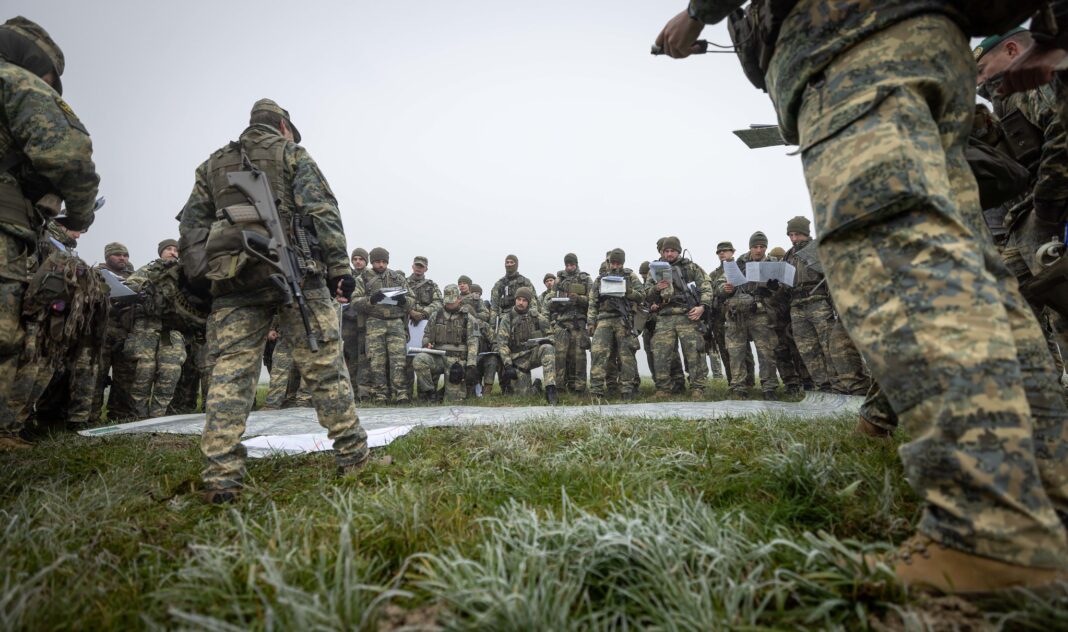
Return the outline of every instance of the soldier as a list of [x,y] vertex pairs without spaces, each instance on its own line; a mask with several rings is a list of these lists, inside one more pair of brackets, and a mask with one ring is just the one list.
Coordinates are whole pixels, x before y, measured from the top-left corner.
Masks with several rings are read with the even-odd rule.
[[446,375],[445,394],[446,401],[461,401],[466,395],[465,382],[473,386],[478,383],[477,359],[481,333],[477,318],[461,307],[463,303],[458,286],[451,284],[446,286],[443,297],[443,309],[433,311],[424,331],[422,343],[423,348],[446,352],[444,356],[422,353],[416,353],[413,362],[418,383],[418,393],[421,401],[429,401],[436,398],[437,381],[440,376]]
[[[113,305],[109,313],[107,331],[91,406],[92,415],[99,415],[104,402],[103,397],[105,388],[110,387],[107,400],[107,418],[111,421],[121,421],[135,418],[136,412],[129,391],[135,377],[136,365],[123,350],[133,325],[133,306],[129,304]],[[110,272],[123,281],[135,272],[130,262],[127,248],[119,242],[110,242],[104,249],[105,261],[95,266],[96,270]]]
[[[342,306],[342,332],[346,364],[355,395],[358,400],[364,400],[370,396],[369,367],[369,360],[366,351],[366,316],[347,304]],[[354,278],[361,276],[367,267],[368,252],[364,249],[358,246],[351,252],[351,261]]]
[[[441,292],[437,284],[425,276],[428,266],[428,259],[424,256],[416,256],[413,261],[412,272],[408,279],[410,293],[409,300],[408,320],[411,327],[416,327],[428,318],[430,314],[442,307],[442,299]],[[413,357],[406,356],[406,392],[411,393],[414,381]]]
[[[609,269],[592,284],[587,319],[592,339],[590,396],[595,397],[604,397],[608,387],[606,379],[607,367],[614,351],[621,364],[621,395],[623,400],[633,400],[635,393],[635,384],[637,380],[637,366],[635,355],[639,347],[638,334],[634,326],[634,315],[645,294],[641,279],[630,268],[624,268],[625,252],[618,248],[609,252]],[[601,294],[601,282],[606,277],[622,277],[623,282],[620,294]]]
[[549,315],[551,321],[553,317],[549,310],[550,300],[556,296],[554,288],[557,276],[552,273],[546,273],[543,278],[543,283],[546,289],[539,295],[538,300],[539,309],[545,314]]
[[671,278],[654,283],[651,277],[646,287],[646,302],[656,306],[657,322],[652,341],[656,371],[656,397],[666,397],[671,386],[671,361],[681,343],[692,399],[702,399],[706,384],[707,366],[702,357],[704,340],[702,321],[704,312],[711,303],[712,294],[706,273],[694,262],[681,256],[681,246],[678,237],[665,237],[661,243],[661,260],[671,264]]
[[496,335],[496,342],[500,360],[504,367],[502,373],[502,383],[518,381],[520,370],[528,380],[531,371],[539,366],[543,368],[544,389],[547,402],[552,405],[557,404],[557,395],[554,345],[549,342],[550,322],[535,306],[535,296],[532,288],[524,286],[518,289],[513,297],[514,303],[513,307],[501,316]]
[[[745,399],[747,390],[745,383],[746,368],[744,362],[750,341],[755,343],[762,390],[765,400],[774,399],[778,383],[775,351],[778,341],[774,328],[773,295],[778,288],[776,283],[748,283],[737,288],[723,275],[718,281],[717,293],[725,297],[726,332],[725,337],[731,364],[732,377],[730,390],[733,397]],[[766,260],[767,237],[760,230],[750,236],[748,252],[737,259],[736,263],[744,275],[747,261],[757,262]]]
[[[655,333],[659,303],[643,303],[648,312],[644,326],[641,330],[642,345],[645,350],[648,367],[653,378],[654,384],[656,383],[656,369],[654,358],[652,339]],[[681,393],[685,387],[685,376],[681,359],[678,351],[671,360],[671,371],[670,375],[671,393]],[[644,286],[649,282],[649,261],[641,263],[640,274]]]
[[135,365],[134,380],[129,390],[137,419],[164,416],[176,389],[186,357],[186,341],[172,299],[167,296],[163,288],[164,278],[168,273],[177,274],[179,263],[178,241],[166,238],[158,244],[157,251],[159,258],[140,268],[125,281],[127,285],[145,297],[134,307],[134,321],[131,334],[124,347],[124,355]]
[[[482,290],[481,286],[471,283],[469,277],[461,276],[458,285],[462,297],[463,309],[476,318],[480,338],[476,365],[482,384],[481,395],[486,395],[492,392],[494,380],[498,370],[498,357],[496,351],[496,332],[493,325],[491,309],[481,298]],[[467,395],[472,396],[476,394],[477,381],[467,383]]]
[[366,339],[369,368],[370,393],[376,403],[385,403],[391,399],[398,404],[410,403],[410,392],[406,390],[405,367],[406,350],[409,334],[406,322],[408,311],[409,297],[403,294],[392,299],[386,298],[384,291],[389,289],[408,290],[408,282],[402,271],[388,269],[389,253],[385,248],[377,247],[370,250],[371,270],[367,270],[357,279],[353,299],[354,308],[366,316]]
[[[292,340],[294,361],[309,386],[320,424],[326,428],[333,443],[339,475],[351,474],[365,465],[369,457],[365,430],[360,426],[341,350],[338,297],[347,301],[354,288],[341,219],[333,193],[314,161],[299,143],[300,135],[287,112],[270,99],[260,99],[252,108],[249,125],[237,140],[220,148],[197,168],[193,190],[180,216],[182,263],[194,288],[209,279],[213,298],[208,326],[209,356],[213,359],[201,448],[207,462],[203,475],[207,503],[234,502],[243,486],[245,450],[239,441],[255,398],[261,359],[268,333],[276,317],[284,335]],[[228,181],[227,174],[243,170],[245,160],[261,170],[276,200],[278,216],[306,271],[301,280],[313,337],[318,339],[319,351],[312,352],[296,301],[283,305],[284,296],[266,278],[275,270],[229,247],[234,232],[254,229],[255,224],[232,225],[216,221],[222,208],[251,202]],[[310,231],[315,250],[301,246],[296,238],[296,225]]]
[[587,351],[590,347],[590,341],[587,335],[587,313],[589,306],[589,295],[592,281],[589,274],[579,269],[577,255],[569,253],[564,256],[564,269],[558,272],[553,288],[557,298],[566,298],[567,302],[550,302],[548,312],[551,316],[555,349],[555,355],[564,371],[564,388],[573,393],[585,393],[587,384]]
[[[710,283],[713,289],[713,305],[709,324],[710,336],[717,348],[724,367],[725,377],[729,385],[732,379],[730,354],[726,342],[726,326],[725,303],[728,297],[723,291],[723,261],[734,261],[735,249],[730,241],[724,241],[717,244],[716,253],[719,260],[719,267],[709,275]],[[751,347],[747,346],[744,360],[746,371],[745,385],[749,387],[755,384],[755,365]]]
[[490,301],[494,319],[497,320],[514,305],[516,293],[520,287],[528,287],[534,293],[534,286],[528,278],[518,273],[518,257],[510,254],[505,257],[505,265],[506,275],[496,282],[491,291]]
[[293,360],[293,344],[284,333],[276,320],[268,334],[268,341],[274,343],[268,366],[269,383],[262,410],[277,410],[285,408],[305,407],[311,404],[311,395],[306,382],[300,374]]
[[[1056,510],[1068,510],[1066,411],[1052,372],[1043,335],[983,227],[977,186],[964,155],[973,115],[975,71],[967,37],[992,34],[981,25],[1018,23],[1041,2],[954,3],[947,0],[901,0],[891,3],[845,0],[826,12],[815,0],[801,0],[785,19],[776,37],[761,32],[767,63],[752,75],[765,80],[787,142],[798,142],[820,237],[819,254],[839,316],[912,439],[899,449],[907,479],[926,506],[918,530],[888,562],[904,584],[953,592],[977,592],[1048,585],[1060,578],[1068,560],[1068,536]],[[705,23],[717,22],[742,5],[744,0],[698,0],[668,24],[660,40],[671,56],[687,56]],[[1068,15],[1068,2],[1051,1],[1055,17]]]
[[825,392],[833,390],[841,393],[864,396],[872,384],[859,354],[836,315],[816,251],[816,245],[811,242],[810,220],[798,215],[787,222],[787,235],[794,246],[787,252],[786,261],[796,268],[794,285],[790,290],[790,319],[793,336],[806,367],[815,385]]

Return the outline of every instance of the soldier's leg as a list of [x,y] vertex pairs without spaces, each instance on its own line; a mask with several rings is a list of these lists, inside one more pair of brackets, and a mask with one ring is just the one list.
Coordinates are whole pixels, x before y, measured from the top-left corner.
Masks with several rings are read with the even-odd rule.
[[[926,16],[901,22],[859,44],[830,64],[823,90],[858,90],[857,98],[891,88],[867,113],[849,119],[838,132],[804,151],[803,160],[817,222],[823,230],[820,252],[834,300],[849,333],[913,439],[899,449],[907,479],[926,504],[919,531],[949,547],[1019,565],[1058,568],[1066,563],[1067,536],[1043,486],[1032,433],[1042,425],[1037,414],[1033,428],[1026,383],[1040,381],[1040,372],[1021,365],[1018,349],[1029,345],[1028,326],[1044,354],[1044,344],[1034,324],[1017,323],[1016,295],[1003,291],[1015,284],[986,242],[969,227],[968,216],[979,217],[977,192],[962,156],[973,110],[975,69],[964,34],[946,17]],[[834,104],[857,102],[846,95],[813,94],[802,104],[800,124],[802,138],[818,130],[817,121],[835,120]],[[1055,432],[1058,438],[1048,447],[1056,453],[1063,449],[1063,432]],[[889,54],[897,60],[891,75],[883,61]],[[864,85],[836,79],[864,75]],[[910,79],[895,76],[904,67]],[[1051,430],[1064,423],[1047,420]]]
[[[745,368],[746,370],[745,385],[750,388],[756,384],[755,377],[755,360],[752,345],[747,344],[745,350]],[[751,339],[747,342],[752,343]]]
[[659,315],[657,321],[657,327],[652,339],[655,368],[655,382],[656,392],[667,393],[672,390],[673,378],[673,363],[678,360],[678,340],[675,330],[670,324],[670,317]]
[[13,377],[13,385],[8,387],[9,393],[7,400],[7,405],[13,418],[12,427],[17,429],[9,435],[17,435],[19,430],[24,429],[33,416],[35,405],[51,378],[53,372],[47,358],[40,358],[40,351],[37,344],[39,340],[40,323],[35,320],[23,324],[25,333],[23,337],[24,346],[18,359]]
[[431,395],[435,392],[437,380],[439,373],[435,370],[438,357],[424,353],[419,353],[413,359],[413,368],[416,381],[417,389],[420,399],[429,399]]
[[591,349],[591,361],[589,393],[594,396],[603,397],[607,390],[606,377],[609,358],[611,352],[612,336],[610,322],[606,320],[598,323],[594,333]]
[[206,466],[202,475],[207,490],[222,490],[240,488],[242,484],[246,451],[240,440],[245,428],[246,421],[254,401],[264,345],[273,317],[274,306],[249,306],[243,307],[218,308],[209,316],[207,333],[210,356],[215,359],[211,374],[211,384],[205,406],[206,420],[200,446],[206,460]]
[[307,303],[320,348],[317,353],[312,351],[302,335],[303,325],[299,310],[294,306],[279,307],[279,320],[287,336],[292,342],[293,361],[303,379],[307,382],[320,425],[328,431],[328,438],[332,440],[338,467],[359,464],[368,458],[367,436],[358,419],[351,384],[344,361],[340,331],[340,306],[331,298],[308,298]]
[[614,345],[611,346],[606,367],[606,374],[605,379],[606,389],[605,394],[611,398],[619,395],[621,387],[621,380],[620,361],[618,351]]
[[705,358],[703,335],[698,331],[696,323],[689,321],[687,315],[671,316],[674,321],[673,326],[676,330],[689,372],[688,375],[690,392],[695,396],[702,394],[707,384],[708,367]]
[[831,386],[831,377],[827,366],[826,349],[821,342],[821,337],[817,327],[821,314],[817,304],[824,301],[811,301],[806,303],[795,303],[791,310],[791,324],[793,337],[803,361],[816,387],[822,390],[829,390]]
[[730,317],[726,322],[726,329],[725,336],[731,365],[731,379],[729,389],[733,396],[743,395],[747,393],[746,377],[747,373],[746,359],[749,355],[749,339],[748,330],[744,317]]
[[116,421],[128,420],[136,417],[136,412],[130,392],[130,386],[134,383],[136,375],[136,363],[127,348],[127,342],[123,341],[112,358],[111,375],[111,383],[107,403],[109,420]]
[[99,410],[94,411],[91,407],[93,399],[93,393],[99,372],[101,349],[98,342],[84,345],[79,351],[75,361],[70,383],[71,392],[68,422],[72,424],[89,424],[99,422]]
[[408,331],[406,321],[402,319],[392,319],[387,321],[386,350],[388,355],[390,386],[394,401],[401,403],[410,402],[411,393],[407,386],[405,371],[405,363],[408,339]]
[[366,343],[369,373],[369,384],[370,394],[376,402],[382,403],[388,401],[389,389],[389,362],[387,346],[388,326],[388,321],[375,318],[368,318],[366,325]]
[[622,384],[622,394],[625,399],[629,399],[637,393],[639,381],[636,355],[639,345],[637,336],[632,335],[622,323],[618,322],[615,328],[615,342],[620,360]]
[[197,398],[199,394],[199,374],[196,368],[195,348],[191,341],[187,339],[186,350],[186,360],[183,364],[175,391],[167,410],[168,415],[184,414],[194,412],[196,408]]
[[647,328],[642,331],[642,346],[645,352],[647,363],[655,385],[656,379],[656,372],[652,342],[653,334]]
[[531,368],[540,365],[543,370],[543,386],[553,386],[557,385],[556,353],[554,345],[548,344],[542,344],[533,351]]
[[269,384],[263,406],[263,410],[279,410],[283,406],[289,386],[293,366],[292,349],[291,341],[285,336],[280,336],[274,347],[269,377]]
[[706,336],[705,341],[710,367],[710,374],[713,379],[724,379],[724,372],[721,360],[722,355],[714,335]]
[[124,354],[134,365],[133,383],[129,387],[129,395],[136,418],[141,419],[148,418],[153,386],[155,381],[158,361],[157,356],[161,340],[157,321],[149,320],[140,320],[135,323],[133,331],[125,345]]
[[842,324],[836,317],[825,322],[828,351],[826,355],[830,360],[834,370],[834,377],[832,381],[837,391],[845,394],[858,395],[864,395],[869,391],[872,381],[866,369],[861,356],[858,350]]
[[149,408],[149,417],[156,417],[165,416],[178,384],[186,358],[186,347],[185,340],[180,332],[172,330],[164,333],[165,339],[161,339],[160,345],[157,355],[157,371],[156,380],[152,390],[151,404]]
[[586,335],[585,325],[574,328],[571,332],[572,343],[571,348],[572,359],[571,357],[572,372],[568,377],[570,391],[577,393],[585,393],[587,386],[587,373],[588,369],[587,352],[591,345],[590,340]]
[[723,365],[723,376],[729,384],[732,379],[732,370],[729,349],[726,340],[725,332],[726,326],[725,320],[712,323],[712,334]]
[[453,402],[463,401],[466,397],[466,392],[465,383],[463,380],[455,384],[450,381],[447,376],[454,363],[458,363],[464,367],[464,360],[457,356],[442,358],[441,367],[442,375],[446,376],[444,388],[446,401]]
[[498,356],[494,354],[489,354],[480,358],[479,363],[482,382],[483,394],[487,395],[491,393],[493,389],[495,376],[497,375],[499,363],[500,364]]

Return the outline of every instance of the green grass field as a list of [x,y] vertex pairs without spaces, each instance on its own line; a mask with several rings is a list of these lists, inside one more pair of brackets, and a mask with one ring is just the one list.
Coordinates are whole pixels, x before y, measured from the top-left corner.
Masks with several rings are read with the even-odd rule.
[[919,507],[903,480],[894,445],[851,436],[852,419],[787,420],[654,421],[590,417],[567,421],[546,420],[502,427],[419,429],[377,453],[393,456],[393,465],[373,464],[356,479],[336,479],[329,454],[250,461],[248,490],[236,507],[204,506],[196,492],[201,461],[195,437],[129,435],[88,439],[65,433],[45,438],[31,451],[0,455],[0,561],[0,629],[108,629],[173,628],[222,630],[421,629],[550,630],[589,629],[938,629],[950,625],[1051,630],[1068,626],[1068,599],[1042,599],[1022,593],[999,601],[975,604],[956,599],[905,595],[883,569],[864,566],[861,553],[886,550],[909,535]]

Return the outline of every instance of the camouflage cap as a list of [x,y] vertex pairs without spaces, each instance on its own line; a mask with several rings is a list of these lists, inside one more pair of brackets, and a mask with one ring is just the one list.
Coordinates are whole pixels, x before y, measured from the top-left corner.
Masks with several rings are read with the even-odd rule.
[[370,251],[369,256],[369,262],[382,261],[389,262],[389,251],[382,247],[375,247]]
[[786,251],[782,247],[778,246],[773,248],[768,252],[770,256],[782,259],[786,255]]
[[456,284],[447,284],[443,291],[443,302],[446,304],[454,303],[461,300],[460,290]]
[[119,242],[111,242],[105,246],[104,251],[105,257],[115,255],[124,255],[129,256],[129,252],[125,245]]
[[768,244],[768,240],[765,234],[761,231],[755,231],[750,238],[749,243],[749,247],[752,248],[757,246],[762,245],[766,247]]
[[717,244],[716,251],[717,254],[723,251],[736,251],[731,241],[722,241]]
[[457,284],[466,284],[472,287],[472,280],[469,276],[465,275],[461,275],[457,280]]
[[564,265],[578,265],[578,260],[577,255],[574,253],[567,253],[564,257]]
[[367,250],[361,247],[357,247],[351,252],[350,258],[360,257],[364,259],[365,261],[368,260],[368,254]]
[[811,236],[810,228],[812,224],[808,218],[801,216],[796,216],[787,222],[787,233],[799,233],[807,236]]
[[428,268],[428,261],[427,257],[423,256],[416,256],[413,260],[413,265],[418,264]]
[[619,248],[615,248],[609,252],[608,260],[610,263],[614,263],[625,264],[625,251]]
[[1028,30],[1022,27],[1017,27],[1004,34],[1000,35],[991,36],[984,39],[980,43],[973,51],[975,61],[979,61],[984,56],[996,48],[1007,39],[1022,32],[1026,32]]
[[639,267],[639,274],[648,274],[650,269],[650,261],[643,261]]
[[469,288],[472,293],[482,295],[483,290],[480,284],[471,283]]
[[36,23],[22,16],[17,16],[6,21],[0,28],[10,31],[26,38],[41,51],[51,64],[55,77],[54,88],[58,94],[62,94],[63,90],[60,78],[65,68],[65,58],[61,50],[45,29]]
[[253,115],[258,112],[269,112],[282,116],[293,133],[295,142],[300,143],[301,139],[301,134],[293,123],[288,111],[281,107],[274,101],[270,99],[264,98],[257,101],[253,106],[250,115]]
[[179,241],[172,239],[165,239],[158,243],[157,252],[158,256],[162,256],[163,251],[168,247],[174,246],[172,247],[179,248]]
[[546,273],[543,278],[543,283],[551,279],[555,281],[556,277],[553,273]]
[[535,300],[534,292],[528,287],[523,286],[519,288],[516,292],[515,297],[516,299],[520,298],[524,298],[531,302]]

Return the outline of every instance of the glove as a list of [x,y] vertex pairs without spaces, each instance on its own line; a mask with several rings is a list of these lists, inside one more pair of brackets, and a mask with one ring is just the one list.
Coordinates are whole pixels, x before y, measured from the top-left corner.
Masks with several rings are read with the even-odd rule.
[[465,372],[463,366],[458,362],[454,362],[449,369],[448,379],[449,383],[454,385],[462,383],[465,377]]
[[330,279],[328,284],[331,291],[334,292],[339,289],[340,289],[342,296],[347,300],[351,299],[351,296],[355,288],[356,283],[354,277],[348,274],[333,277]]
[[514,365],[509,365],[505,367],[501,377],[510,382],[514,381],[518,379],[518,373]]
[[473,365],[468,365],[465,370],[465,379],[466,383],[473,386],[477,384],[479,380],[479,376],[478,372],[477,367]]
[[370,298],[370,302],[372,305],[376,305],[385,299],[385,294],[380,290],[372,294]]
[[405,306],[408,302],[406,297],[404,296],[399,296],[394,299],[396,302],[398,306]]
[[770,279],[767,283],[767,288],[772,291],[779,291],[781,284],[777,279]]

